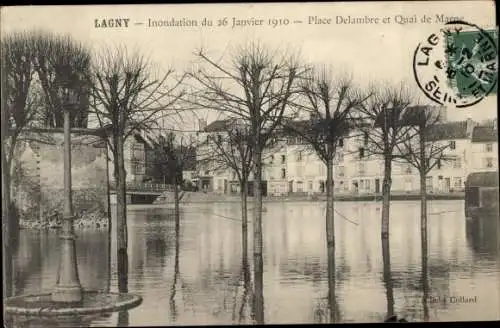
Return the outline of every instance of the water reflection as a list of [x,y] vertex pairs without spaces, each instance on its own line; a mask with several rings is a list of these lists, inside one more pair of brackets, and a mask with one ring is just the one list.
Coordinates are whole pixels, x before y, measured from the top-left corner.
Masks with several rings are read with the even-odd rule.
[[477,217],[466,221],[467,241],[477,257],[486,260],[495,260],[500,253],[500,222],[499,216],[487,216],[483,217]]
[[[377,210],[377,203],[343,203],[336,204],[336,209],[350,221],[336,216],[336,246],[334,262],[335,274],[328,272],[330,258],[325,246],[324,213],[319,203],[283,204],[267,204],[263,220],[264,242],[264,287],[266,323],[361,322],[380,322],[391,312],[415,321],[497,320],[500,300],[499,255],[497,246],[499,232],[487,221],[481,227],[464,223],[462,202],[431,203],[433,212],[444,212],[429,218],[428,249],[423,249],[420,234],[420,219],[418,211],[408,211],[409,206],[418,207],[418,202],[396,202],[392,205],[394,216],[391,220],[390,261],[386,263],[380,236],[380,214]],[[242,255],[241,222],[221,217],[238,218],[241,210],[238,204],[191,204],[182,209],[178,228],[170,210],[165,208],[129,209],[129,254],[128,291],[143,296],[143,303],[139,308],[95,319],[88,326],[196,324],[253,324],[252,254]],[[57,269],[58,240],[56,234],[21,231],[19,250],[13,255],[15,294],[52,290]],[[110,253],[107,232],[78,232],[77,252],[80,277],[84,288],[117,291],[119,283],[114,235]],[[478,304],[446,304],[432,302],[441,295],[478,296]],[[247,246],[251,249],[253,241],[250,234]],[[328,276],[334,277],[334,284],[329,284]]]

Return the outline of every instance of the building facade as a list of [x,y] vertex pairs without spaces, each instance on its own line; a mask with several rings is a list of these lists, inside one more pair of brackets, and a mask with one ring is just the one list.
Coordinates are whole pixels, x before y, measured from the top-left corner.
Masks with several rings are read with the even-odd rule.
[[471,153],[472,171],[498,171],[498,134],[497,125],[495,124],[490,126],[476,126],[473,131],[471,141]]
[[[462,192],[467,175],[472,172],[488,170],[493,171],[498,170],[498,143],[496,127],[483,127],[469,119],[465,121],[449,122],[442,122],[433,127],[427,137],[427,147],[445,147],[442,158],[426,176],[426,185],[428,193],[439,193]],[[263,155],[263,180],[268,195],[283,195],[296,194],[307,195],[326,193],[326,166],[311,148],[304,144],[301,138],[286,136],[283,140],[265,151]],[[353,131],[339,145],[334,161],[334,193],[339,194],[381,194],[384,172],[384,162],[382,156],[376,156],[368,152],[368,137],[357,131]],[[226,194],[239,192],[239,186],[235,172],[226,167],[217,166],[213,163],[206,163],[197,168],[197,172],[205,181],[205,190]],[[420,189],[420,179],[418,169],[402,160],[393,160],[392,165],[392,193],[418,193]],[[213,138],[224,131],[222,121],[214,121],[200,135],[204,138]],[[207,148],[202,153],[211,152]],[[250,182],[254,177],[250,176]]]

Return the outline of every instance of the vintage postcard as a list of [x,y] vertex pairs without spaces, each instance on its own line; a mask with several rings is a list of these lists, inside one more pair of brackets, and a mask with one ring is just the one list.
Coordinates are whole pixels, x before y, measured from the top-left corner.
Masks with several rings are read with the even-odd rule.
[[500,320],[500,231],[498,169],[498,29],[493,1],[393,1],[389,2],[170,4],[31,6],[1,7],[1,111],[3,307],[4,327],[123,327],[132,326],[487,321]]

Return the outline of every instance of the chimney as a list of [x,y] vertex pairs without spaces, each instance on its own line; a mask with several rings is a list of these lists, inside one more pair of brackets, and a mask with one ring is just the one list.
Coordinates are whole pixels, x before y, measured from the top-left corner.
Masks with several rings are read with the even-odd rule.
[[466,121],[466,131],[467,137],[471,137],[472,135],[473,130],[475,126],[475,122],[472,120],[470,116],[469,116]]
[[202,119],[199,119],[199,131],[201,132],[206,128],[207,124],[206,120]]

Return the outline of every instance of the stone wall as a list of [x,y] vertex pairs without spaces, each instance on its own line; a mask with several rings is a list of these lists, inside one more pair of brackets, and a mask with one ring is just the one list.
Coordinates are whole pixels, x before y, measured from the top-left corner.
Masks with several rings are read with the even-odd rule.
[[[63,135],[62,131],[52,131],[50,132],[30,132],[24,136],[26,140],[19,142],[13,163],[12,182],[12,197],[20,212],[21,226],[27,227],[34,226],[56,226],[62,217],[64,198],[64,152]],[[91,131],[72,133],[72,177],[74,213],[78,220],[99,222],[101,226],[107,219],[108,206],[107,201],[107,183],[106,148],[102,138],[97,135],[92,135]]]

